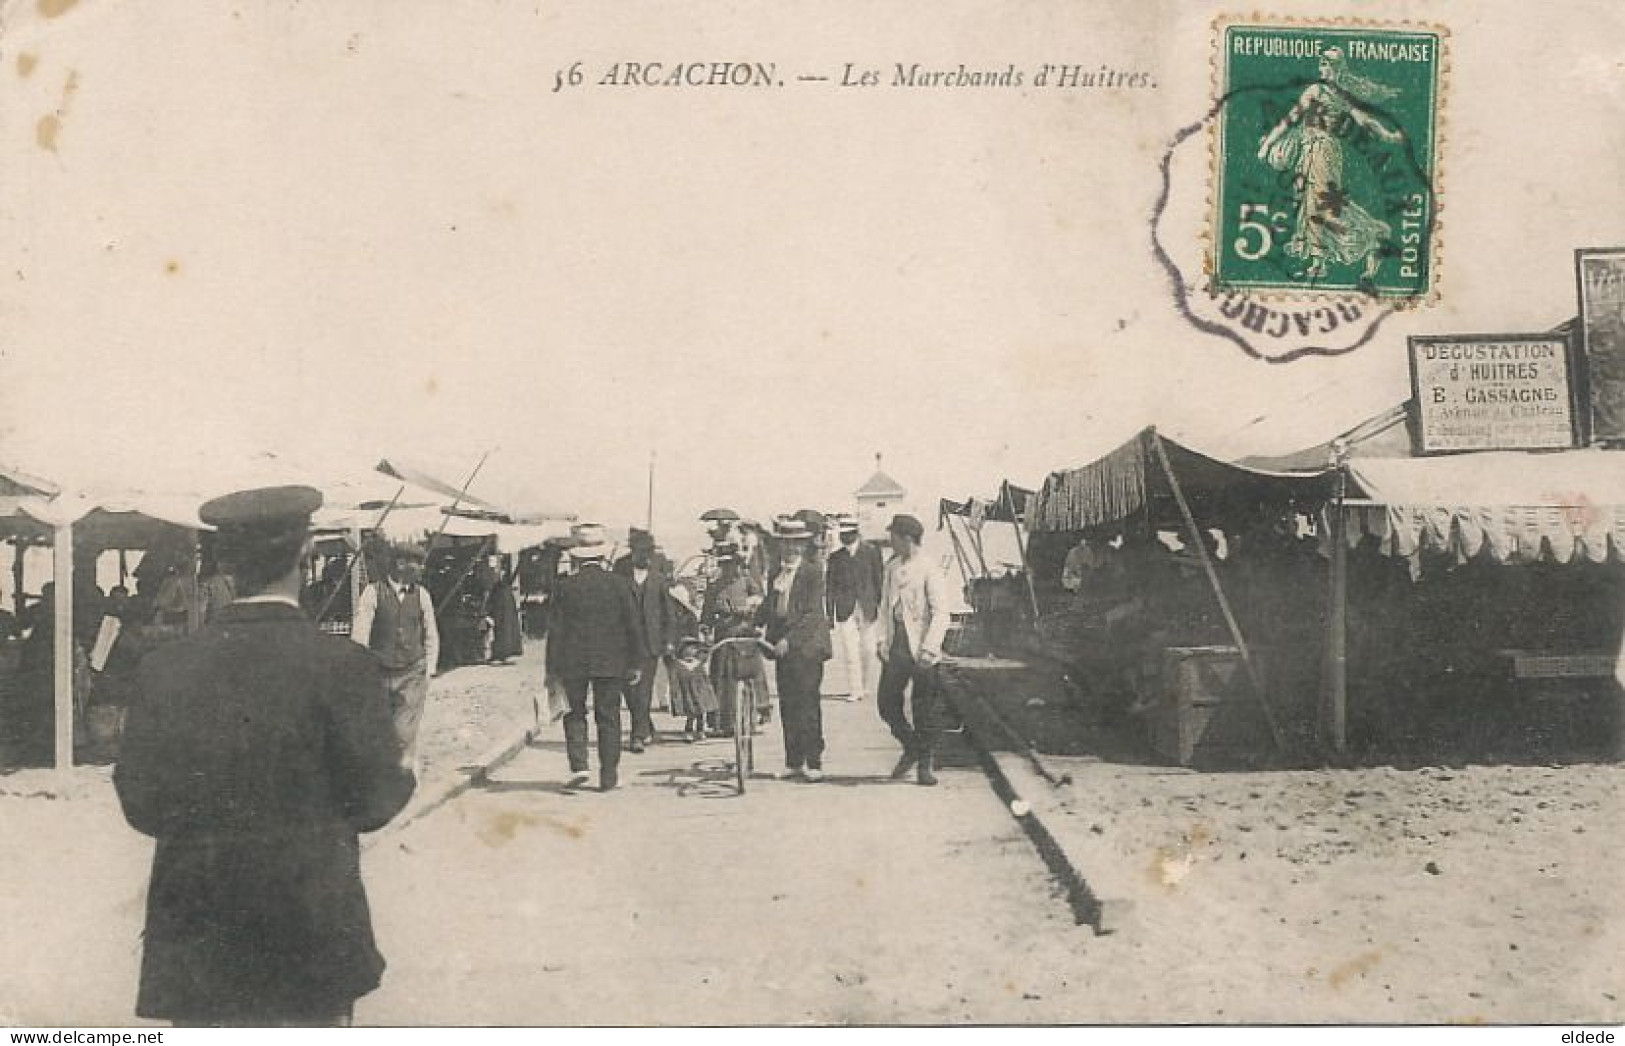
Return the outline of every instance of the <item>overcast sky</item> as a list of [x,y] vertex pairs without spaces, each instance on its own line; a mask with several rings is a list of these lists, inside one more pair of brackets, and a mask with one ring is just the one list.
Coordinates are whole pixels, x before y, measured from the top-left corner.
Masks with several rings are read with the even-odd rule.
[[[719,502],[758,512],[838,503],[872,471],[876,451],[921,504],[1083,462],[1150,419],[1195,441],[1242,450],[1295,450],[1405,397],[1404,332],[1544,329],[1574,313],[1573,247],[1625,243],[1625,93],[1618,3],[1544,5],[1537,20],[1526,3],[1427,4],[1427,16],[1452,28],[1444,153],[1443,303],[1392,325],[1380,343],[1335,363],[1259,364],[1187,326],[1171,308],[1146,232],[1162,146],[1208,104],[1212,9],[1200,4],[987,2],[655,5],[628,3],[196,3],[18,0],[7,6],[0,94],[0,460],[73,479],[141,475],[150,483],[230,484],[235,460],[253,448],[282,448],[351,469],[389,454],[442,462],[449,477],[500,447],[477,491],[619,522],[642,518],[649,454],[659,449],[658,527],[670,533]],[[1076,61],[1152,72],[1159,88],[1136,93],[911,91],[800,85],[765,91],[589,89],[553,94],[554,71],[580,58],[593,75],[614,61],[742,59],[839,77],[845,61],[888,71],[896,60],[951,67]],[[1407,14],[1408,5],[1367,4],[1362,15]]]

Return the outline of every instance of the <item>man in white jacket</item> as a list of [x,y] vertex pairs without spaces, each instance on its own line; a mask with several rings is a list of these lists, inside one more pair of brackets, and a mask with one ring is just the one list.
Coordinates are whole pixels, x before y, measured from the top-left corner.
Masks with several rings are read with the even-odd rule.
[[[915,767],[919,785],[935,785],[934,764],[941,728],[937,707],[940,697],[938,667],[951,618],[946,577],[920,549],[925,529],[917,518],[898,514],[887,528],[895,555],[886,566],[879,609],[877,652],[883,665],[877,698],[878,711],[904,749],[891,777],[899,780]],[[905,693],[911,690],[913,724],[905,712]]]

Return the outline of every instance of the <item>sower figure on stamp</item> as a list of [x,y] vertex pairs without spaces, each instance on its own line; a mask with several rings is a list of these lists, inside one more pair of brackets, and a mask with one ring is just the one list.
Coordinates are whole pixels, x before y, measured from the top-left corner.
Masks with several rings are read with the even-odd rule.
[[1305,88],[1298,100],[1260,142],[1257,156],[1276,169],[1294,173],[1298,204],[1294,230],[1285,252],[1308,262],[1306,277],[1324,278],[1329,263],[1362,266],[1362,278],[1373,279],[1383,258],[1382,249],[1392,236],[1393,228],[1348,197],[1345,170],[1345,142],[1355,126],[1392,145],[1402,142],[1403,135],[1366,110],[1365,105],[1387,101],[1399,93],[1396,89],[1350,72],[1343,50],[1335,47],[1325,51],[1318,64],[1319,80]]
[[820,699],[825,662],[832,656],[829,622],[825,614],[825,583],[822,567],[812,554],[812,533],[801,520],[781,520],[775,528],[779,566],[771,578],[760,614],[766,641],[774,646],[787,775],[818,781],[823,777],[822,760],[824,745]]
[[[917,518],[898,514],[887,528],[895,555],[886,566],[882,588],[877,651],[883,662],[877,705],[879,713],[904,749],[891,777],[900,779],[916,766],[919,785],[935,785],[934,760],[940,734],[938,665],[942,658],[942,647],[951,621],[946,578],[919,548],[925,531]],[[905,695],[911,692],[913,724],[905,712]]]
[[671,586],[670,565],[657,551],[655,536],[648,531],[634,528],[629,533],[630,554],[615,564],[614,574],[630,582],[636,595],[647,644],[646,656],[636,665],[640,679],[627,688],[627,703],[630,714],[629,751],[640,754],[656,737],[652,715],[653,693],[659,658],[671,656],[675,652],[676,630],[673,607],[669,595]]
[[608,546],[599,533],[585,532],[569,551],[577,570],[572,576],[561,578],[555,592],[546,659],[548,676],[562,681],[569,707],[563,718],[570,769],[569,787],[584,786],[590,775],[587,704],[590,691],[596,728],[601,791],[612,791],[618,784],[621,736],[620,708],[625,687],[641,682],[641,667],[650,657],[640,609],[631,582],[607,569]]
[[426,706],[430,676],[437,671],[440,640],[432,597],[421,582],[426,552],[417,545],[403,545],[392,551],[388,577],[366,587],[353,618],[351,639],[370,648],[383,664],[399,746],[405,765],[419,771],[419,730]]
[[879,549],[861,539],[859,520],[848,515],[838,520],[837,527],[840,545],[829,557],[827,571],[828,609],[834,624],[834,639],[846,682],[846,700],[861,701],[876,694],[879,663],[874,657],[874,626],[877,620],[884,565]]
[[359,864],[358,833],[378,830],[400,811],[413,792],[414,775],[401,765],[381,668],[376,659],[343,638],[322,635],[298,607],[302,562],[309,550],[309,519],[322,497],[308,487],[244,491],[204,504],[200,518],[218,529],[222,562],[235,578],[240,596],[198,635],[152,650],[139,668],[114,781],[127,821],[157,841],[149,889],[137,1014],[187,1025],[316,1025],[348,1023],[354,1000],[378,986],[385,963],[376,949]]

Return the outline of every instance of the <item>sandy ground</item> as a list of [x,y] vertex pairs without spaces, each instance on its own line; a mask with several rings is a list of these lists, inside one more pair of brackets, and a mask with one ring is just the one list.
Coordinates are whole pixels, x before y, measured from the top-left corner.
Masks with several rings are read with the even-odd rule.
[[[372,1023],[578,1024],[889,1023],[1086,1019],[1093,1011],[1093,990],[1073,977],[1077,954],[1092,947],[1092,931],[1078,927],[1024,834],[963,750],[936,790],[886,778],[897,751],[869,703],[824,702],[829,778],[818,784],[756,778],[743,797],[734,793],[730,741],[666,742],[622,761],[623,788],[611,794],[561,792],[566,763],[555,731],[479,787],[380,844],[369,854],[367,871],[381,945],[391,963],[383,988],[362,1002],[357,1019]],[[761,767],[771,772],[783,753],[776,723],[761,745]]]
[[426,784],[456,773],[493,747],[521,734],[535,724],[531,696],[541,690],[544,644],[527,639],[523,656],[507,666],[485,665],[462,667],[432,678],[428,703],[420,729],[423,768],[422,781]]
[[[380,942],[391,963],[382,988],[361,1002],[357,1017],[368,1023],[601,1024],[1220,1021],[1619,1021],[1625,979],[1625,867],[1618,842],[1625,778],[1620,766],[1424,768],[1304,773],[1203,774],[1075,756],[1049,758],[1073,783],[1052,789],[1016,755],[998,758],[1094,888],[1110,901],[1131,903],[1117,933],[1099,938],[1076,924],[1027,837],[963,749],[936,790],[886,780],[896,750],[870,705],[825,701],[831,779],[817,785],[758,778],[744,797],[733,794],[729,742],[664,743],[623,763],[623,789],[610,795],[562,793],[563,758],[557,725],[489,781],[404,829],[379,835],[363,860]],[[0,1022],[93,1025],[131,1022],[150,843],[123,825],[105,768],[83,768],[61,781],[42,771],[0,775],[0,927]],[[431,765],[451,775],[528,715],[533,666],[465,670],[436,681],[437,718],[429,728]],[[772,769],[780,750],[776,723],[762,744],[762,767]],[[1011,690],[1006,711],[1018,715],[1029,695]]]
[[[6,846],[0,869],[0,1024],[126,1024],[131,1022],[139,967],[139,939],[153,845],[125,825],[112,788],[110,765],[75,768],[65,779],[48,770],[23,770],[0,775],[0,838]],[[516,666],[463,668],[434,679],[423,735],[425,751],[424,795],[503,741],[518,735],[531,723],[530,684],[539,679],[541,646],[528,644],[526,659]]]
[[[1625,809],[1625,767],[1614,765],[1435,767],[1316,772],[1204,773],[1070,756],[1044,756],[1043,763],[1072,782],[1056,789],[1037,776],[1023,757],[1005,754],[999,759],[1099,896],[1132,902],[1125,928],[1096,949],[1117,957],[1089,975],[1104,1005],[1101,1018],[1197,1021],[1575,1022],[1625,1019],[1625,848],[1618,829]],[[1006,718],[1022,730],[1027,695],[1006,693],[999,699]]]

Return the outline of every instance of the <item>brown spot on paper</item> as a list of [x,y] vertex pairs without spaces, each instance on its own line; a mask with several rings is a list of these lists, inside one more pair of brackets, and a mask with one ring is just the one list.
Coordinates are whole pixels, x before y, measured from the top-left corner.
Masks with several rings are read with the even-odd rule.
[[1382,955],[1379,950],[1372,950],[1361,954],[1332,970],[1328,975],[1328,983],[1335,989],[1341,989],[1351,980],[1365,975],[1380,962]]
[[520,827],[532,827],[537,823],[536,818],[528,814],[505,811],[493,815],[479,831],[480,838],[487,846],[496,847],[504,845],[513,839]]
[[166,263],[164,268],[167,275],[175,275],[179,273],[181,267],[179,262],[174,259],[170,259]]
[[65,14],[77,5],[78,0],[37,0],[37,9],[42,16],[48,19],[54,19]]
[[579,818],[573,822],[566,821],[555,817],[543,817],[543,823],[569,838],[576,839],[582,838],[586,833],[588,821],[585,817]]
[[36,141],[39,147],[48,151],[56,151],[57,139],[60,131],[61,123],[59,116],[54,113],[41,118],[36,125]]
[[73,96],[77,92],[78,81],[76,72],[70,72],[64,84],[61,100],[57,109],[39,120],[36,125],[36,142],[39,147],[48,151],[55,152],[62,125]]
[[28,52],[19,52],[17,59],[17,72],[20,78],[26,78],[30,76],[38,64],[38,56]]

